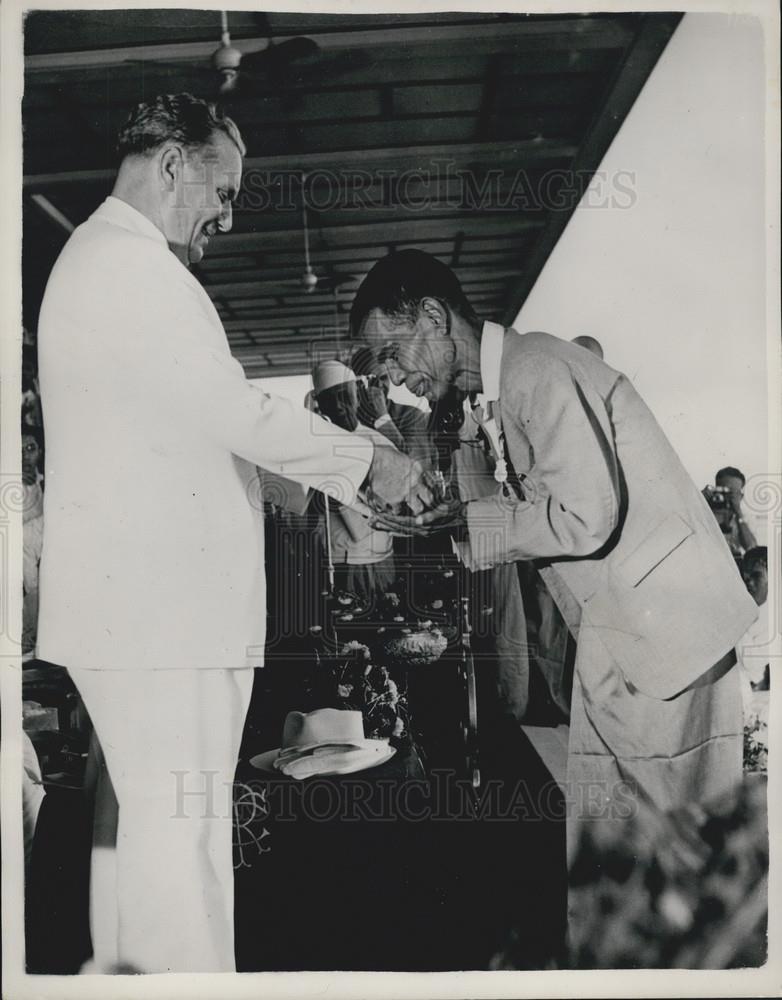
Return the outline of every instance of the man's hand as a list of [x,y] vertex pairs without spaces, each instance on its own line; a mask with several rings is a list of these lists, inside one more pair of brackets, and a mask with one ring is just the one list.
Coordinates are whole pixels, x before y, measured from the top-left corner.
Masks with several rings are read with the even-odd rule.
[[732,490],[727,493],[727,500],[728,506],[731,511],[738,519],[742,519],[742,494]]
[[392,513],[405,501],[413,514],[419,514],[434,503],[434,493],[425,481],[421,464],[409,458],[389,445],[376,444],[372,461],[366,480],[366,501],[379,514]]
[[372,384],[367,387],[363,381],[358,381],[358,407],[359,417],[370,426],[374,426],[377,419],[388,414],[387,402],[385,394],[381,386]]
[[458,499],[442,501],[430,510],[414,516],[404,516],[387,513],[377,513],[370,523],[372,527],[392,534],[404,536],[426,536],[437,532],[460,530],[466,526],[466,504]]

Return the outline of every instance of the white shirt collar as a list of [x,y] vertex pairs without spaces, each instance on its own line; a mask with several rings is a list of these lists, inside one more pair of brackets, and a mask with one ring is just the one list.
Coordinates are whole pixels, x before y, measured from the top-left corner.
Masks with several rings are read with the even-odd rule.
[[126,202],[114,196],[108,196],[95,212],[94,216],[133,232],[143,235],[167,245],[166,237],[154,223],[139,211]]
[[487,402],[493,402],[499,399],[500,391],[500,375],[505,328],[497,323],[487,321],[483,324],[480,348],[480,365],[482,384],[482,397]]

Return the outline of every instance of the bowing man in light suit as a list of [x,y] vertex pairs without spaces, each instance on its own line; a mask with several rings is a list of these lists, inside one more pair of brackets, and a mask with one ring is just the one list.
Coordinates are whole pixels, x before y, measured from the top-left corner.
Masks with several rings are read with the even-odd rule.
[[[236,125],[204,101],[183,94],[158,97],[134,109],[119,135],[120,166],[113,192],[70,237],[49,278],[39,321],[40,380],[45,414],[46,459],[45,533],[40,585],[39,657],[68,667],[90,713],[120,805],[115,867],[94,864],[91,894],[96,967],[104,971],[117,963],[147,972],[234,970],[231,785],[255,668],[262,665],[266,625],[262,505],[256,485],[256,465],[350,502],[364,483],[391,505],[405,498],[418,510],[430,496],[409,458],[337,429],[303,408],[253,387],[231,355],[222,323],[208,295],[188,268],[201,260],[209,243],[231,228],[233,203],[239,191],[245,148]],[[110,456],[109,469],[92,461],[95,452]]]
[[447,528],[455,533],[458,551],[467,566],[477,569],[515,560],[537,560],[547,585],[578,641],[572,700],[568,766],[569,842],[572,854],[581,820],[621,822],[642,803],[665,809],[719,793],[740,779],[742,762],[741,702],[733,646],[756,615],[709,508],[631,381],[590,352],[545,333],[522,333],[478,320],[453,273],[432,256],[408,249],[379,261],[360,286],[351,311],[351,331],[383,350],[393,382],[435,401],[453,385],[466,394],[483,393],[483,419],[494,446],[498,481],[494,494],[465,504],[455,501],[412,519],[388,517],[379,522],[389,529],[411,533]]

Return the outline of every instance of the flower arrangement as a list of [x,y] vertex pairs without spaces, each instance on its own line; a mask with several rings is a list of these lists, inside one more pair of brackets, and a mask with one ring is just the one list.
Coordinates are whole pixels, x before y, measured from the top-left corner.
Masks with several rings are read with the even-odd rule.
[[307,695],[312,707],[331,707],[343,710],[356,710],[362,712],[366,737],[381,739],[402,737],[407,729],[407,699],[384,665],[374,662],[369,647],[353,639],[344,644],[335,655],[318,656],[308,683]]
[[363,712],[365,736],[379,738],[401,737],[409,731],[409,716],[406,690],[408,669],[435,663],[460,632],[455,626],[459,612],[459,577],[451,566],[440,560],[437,564],[401,563],[394,587],[373,601],[344,590],[325,592],[325,621],[310,627],[310,634],[315,641],[314,662],[305,679],[305,704],[311,709],[326,707]]

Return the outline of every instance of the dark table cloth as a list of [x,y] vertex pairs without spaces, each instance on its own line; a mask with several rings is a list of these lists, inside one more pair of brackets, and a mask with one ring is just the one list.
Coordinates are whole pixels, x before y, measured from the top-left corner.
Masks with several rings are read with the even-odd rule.
[[240,971],[325,970],[425,971],[488,968],[513,925],[523,938],[515,950],[525,968],[546,968],[561,952],[564,937],[566,885],[562,796],[520,730],[510,720],[485,738],[482,750],[483,795],[475,801],[462,774],[442,768],[425,774],[415,747],[408,741],[388,763],[358,774],[295,780],[258,771],[244,762],[239,768],[236,864],[236,964]]

